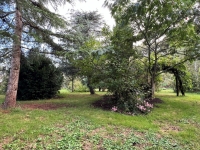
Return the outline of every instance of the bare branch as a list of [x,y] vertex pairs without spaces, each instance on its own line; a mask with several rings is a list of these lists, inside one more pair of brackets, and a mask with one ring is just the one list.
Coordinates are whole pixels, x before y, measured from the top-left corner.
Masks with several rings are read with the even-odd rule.
[[15,13],[15,11],[7,12],[3,12],[5,11],[0,10],[0,18],[2,19],[10,15]]

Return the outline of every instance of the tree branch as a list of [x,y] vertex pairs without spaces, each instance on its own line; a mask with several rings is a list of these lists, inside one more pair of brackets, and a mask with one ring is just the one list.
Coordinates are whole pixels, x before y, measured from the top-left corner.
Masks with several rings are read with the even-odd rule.
[[8,16],[9,15],[14,14],[16,12],[14,11],[9,12],[5,12],[1,10],[0,11],[0,18],[2,19]]

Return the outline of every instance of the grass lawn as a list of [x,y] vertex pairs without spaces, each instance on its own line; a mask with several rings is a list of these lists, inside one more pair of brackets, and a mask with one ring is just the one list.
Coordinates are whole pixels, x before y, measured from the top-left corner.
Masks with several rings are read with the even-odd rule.
[[[91,103],[101,98],[104,93],[98,93],[95,95],[91,95],[88,93],[72,93],[61,91],[62,98],[48,100],[28,101],[22,101],[17,103],[17,107],[15,109],[7,110],[0,109],[0,150],[19,150],[23,149],[27,150],[31,149],[42,150],[56,150],[54,149],[64,150],[68,149],[73,150],[96,150],[129,150],[134,149],[163,150],[171,149],[179,150],[193,149],[195,150],[200,149],[200,134],[199,130],[200,126],[200,94],[187,94],[184,96],[176,97],[172,91],[164,91],[157,93],[157,97],[163,100],[163,103],[156,105],[151,113],[147,115],[134,116],[130,116],[109,111],[105,111],[91,106]],[[63,107],[56,109],[45,110],[41,109],[26,109],[21,107],[26,104],[55,104]],[[0,103],[3,102],[4,96],[0,95]]]

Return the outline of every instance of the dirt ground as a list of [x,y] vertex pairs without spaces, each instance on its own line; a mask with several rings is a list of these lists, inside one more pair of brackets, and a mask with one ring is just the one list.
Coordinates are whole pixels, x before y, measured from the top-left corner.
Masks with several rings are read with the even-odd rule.
[[55,110],[62,107],[68,107],[68,105],[66,104],[59,104],[53,103],[47,102],[49,103],[42,103],[40,104],[36,103],[24,104],[20,104],[20,107],[23,109],[36,109],[51,110]]
[[[104,96],[103,99],[97,101],[92,104],[94,107],[101,108],[105,110],[112,110],[110,109],[114,106],[115,102],[114,99],[113,101],[111,97],[111,101],[109,96]],[[147,100],[147,102],[149,102],[151,104],[155,105],[154,106],[158,103],[163,103],[163,101],[162,100],[158,98],[153,98],[155,99]]]
[[[19,107],[21,107],[23,109],[34,109],[51,110],[55,110],[59,108],[65,107],[69,107],[69,105],[67,104],[59,104],[48,102],[44,102],[46,103],[32,103],[20,104]],[[114,106],[114,102],[113,100],[109,100],[109,97],[108,96],[104,96],[103,98],[93,103],[92,106],[100,108],[104,110],[112,110],[110,109]],[[148,100],[148,102],[155,105],[156,103],[160,103],[164,102],[162,100],[158,98],[153,98],[155,99]],[[4,113],[8,113],[6,109]]]

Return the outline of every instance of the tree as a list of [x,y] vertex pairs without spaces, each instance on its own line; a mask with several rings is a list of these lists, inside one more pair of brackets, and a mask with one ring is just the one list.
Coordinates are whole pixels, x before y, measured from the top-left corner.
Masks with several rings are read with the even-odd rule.
[[154,97],[156,77],[165,70],[159,70],[159,66],[158,61],[162,58],[168,56],[178,57],[182,60],[176,64],[173,65],[176,66],[189,60],[193,59],[197,56],[199,52],[195,50],[199,38],[195,29],[194,23],[194,19],[193,8],[195,1],[187,1],[151,0],[138,0],[134,2],[128,0],[124,1],[122,0],[118,0],[113,3],[105,2],[110,8],[115,18],[117,23],[122,26],[130,25],[132,28],[132,44],[141,43],[137,48],[143,56],[143,57],[147,59],[147,64],[146,64],[148,68],[147,73],[147,81],[151,86],[151,97]]
[[[72,54],[68,56],[71,57],[70,61],[71,61],[74,67],[78,69],[78,74],[87,78],[87,85],[89,89],[91,94],[95,94],[95,93],[93,85],[95,83],[94,78],[95,80],[95,74],[96,74],[100,73],[99,69],[98,58],[99,58],[97,53],[95,52],[101,47],[101,43],[93,38],[92,38],[87,41],[80,47],[79,51],[76,51],[76,53],[72,53]],[[77,58],[79,59],[76,59]]]
[[99,48],[100,48],[100,43],[97,39],[101,37],[101,28],[103,27],[103,23],[104,23],[101,16],[97,11],[87,12],[82,11],[78,11],[72,14],[71,23],[72,32],[77,36],[78,41],[73,44],[73,50],[72,52],[68,54],[68,58],[72,65],[73,66],[79,70],[79,75],[81,75],[87,77],[87,85],[90,90],[91,95],[92,94],[96,93],[95,92],[92,86],[92,79],[95,72],[93,64],[94,63],[93,59],[95,58],[91,55],[95,54],[92,52],[95,51]]
[[[163,73],[170,73],[174,75],[175,83],[175,87],[174,89],[177,94],[178,97],[179,95],[179,90],[183,96],[184,94],[185,96],[185,92],[190,89],[191,89],[192,85],[190,77],[191,77],[190,73],[189,73],[187,68],[185,64],[186,63],[179,63],[181,64],[174,66],[179,62],[181,62],[181,60],[177,58],[169,57],[165,57],[167,58],[163,58],[158,61],[158,65],[161,70],[165,72]],[[170,64],[169,62],[170,60]]]
[[198,60],[196,60],[192,62],[188,62],[186,65],[186,68],[187,66],[189,73],[190,71],[191,77],[190,79],[192,80],[192,86],[190,90],[190,91],[195,92],[199,92],[200,90],[200,79],[199,81],[200,75],[200,61]]
[[[55,8],[57,8],[58,4],[63,4],[66,2],[72,2],[69,0],[52,1],[42,0],[38,1],[30,0],[4,0],[0,2],[0,23],[2,24],[0,32],[1,32],[4,38],[3,42],[7,42],[1,48],[5,49],[12,51],[12,52],[11,65],[9,80],[6,95],[5,101],[3,104],[3,108],[15,107],[16,103],[16,99],[18,87],[19,72],[20,68],[20,63],[21,49],[25,47],[27,49],[36,44],[41,43],[46,43],[54,50],[65,50],[60,46],[54,42],[53,38],[56,37],[64,38],[70,40],[70,39],[67,35],[63,35],[59,33],[64,26],[65,28],[65,23],[64,19],[60,16],[56,14],[51,12],[46,6],[50,3]],[[13,43],[12,50],[8,47],[8,42]],[[53,32],[52,29],[57,29],[56,32]],[[12,19],[15,19],[15,23],[13,23]]]
[[70,81],[71,79],[72,84],[71,91],[74,92],[74,81],[78,75],[78,70],[79,72],[78,67],[77,69],[74,65],[73,67],[73,64],[68,61],[69,60],[65,58],[63,59],[62,60],[60,64],[61,71],[68,77],[69,77]]
[[77,48],[83,44],[84,44],[84,42],[88,40],[91,36],[97,38],[101,36],[101,31],[102,27],[104,24],[104,22],[102,18],[101,14],[100,14],[96,11],[89,11],[91,12],[83,11],[76,11],[71,14],[71,17],[70,24],[72,32],[76,35],[79,40],[76,44],[77,44],[77,46],[73,48]]
[[19,100],[33,100],[51,98],[55,96],[60,89],[62,84],[63,79],[63,75],[60,69],[55,67],[51,60],[43,55],[33,52],[29,52],[28,56],[24,56],[24,54],[22,55],[19,79],[17,98]]
[[118,110],[131,113],[135,113],[137,110],[137,104],[141,100],[145,100],[148,96],[148,86],[145,81],[146,76],[145,71],[145,67],[143,63],[142,58],[137,53],[132,44],[132,30],[130,26],[124,26],[116,25],[113,31],[111,38],[111,42],[110,49],[104,54],[106,58],[105,59],[104,70],[101,75],[103,77],[103,81],[109,92],[111,92],[114,98],[114,105],[117,106]]

